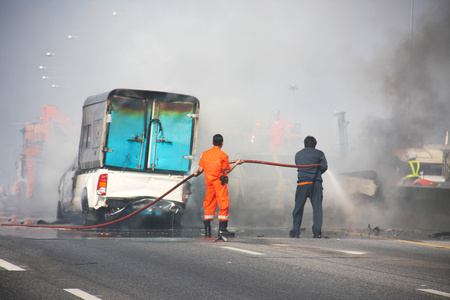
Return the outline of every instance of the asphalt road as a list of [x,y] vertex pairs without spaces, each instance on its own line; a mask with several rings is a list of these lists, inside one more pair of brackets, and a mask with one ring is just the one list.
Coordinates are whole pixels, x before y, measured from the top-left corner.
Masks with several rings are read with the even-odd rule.
[[450,299],[450,240],[447,235],[431,236],[425,232],[385,231],[379,232],[366,229],[354,232],[331,229],[323,230],[326,238],[315,239],[307,232],[302,232],[300,240],[286,237],[288,228],[247,228],[237,231],[237,237],[226,242],[212,238],[203,238],[201,228],[188,228],[177,231],[133,230],[112,230],[76,231],[2,226],[0,230],[0,299],[231,299]]

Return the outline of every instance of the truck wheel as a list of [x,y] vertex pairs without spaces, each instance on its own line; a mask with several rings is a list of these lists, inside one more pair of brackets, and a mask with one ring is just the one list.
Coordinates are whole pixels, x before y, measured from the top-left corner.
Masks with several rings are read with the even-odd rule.
[[87,191],[85,190],[83,190],[82,199],[82,204],[81,221],[83,226],[85,226],[92,225],[89,216],[90,218],[89,204],[88,206]]
[[83,208],[81,215],[81,218],[82,226],[86,226],[90,225],[88,219],[89,212],[88,208],[85,208],[85,206],[88,206],[84,204],[84,201],[82,206]]
[[62,205],[60,201],[58,201],[57,206],[57,213],[56,218],[57,216],[57,220],[65,220],[65,216]]

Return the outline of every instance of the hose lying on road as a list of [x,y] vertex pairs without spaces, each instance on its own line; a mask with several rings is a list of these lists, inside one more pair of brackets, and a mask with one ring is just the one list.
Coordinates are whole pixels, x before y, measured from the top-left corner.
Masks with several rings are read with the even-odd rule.
[[[169,194],[177,188],[192,178],[195,174],[191,174],[173,187],[161,196],[150,203],[139,209],[125,216],[115,220],[105,223],[93,225],[85,226],[64,226],[56,225],[24,224],[8,223],[4,223],[0,224],[0,226],[6,226],[43,228],[64,229],[68,229],[77,230],[99,228],[111,225],[120,222],[133,216],[153,205]],[[248,163],[263,164],[283,167],[302,168],[315,167],[320,166],[319,164],[305,165],[293,165],[262,161],[252,160],[241,160],[242,163]],[[236,163],[236,161],[230,161],[230,165]]]
[[144,210],[152,205],[156,203],[169,194],[174,190],[190,179],[195,175],[191,174],[173,187],[161,196],[150,203],[139,209],[125,216],[115,220],[105,223],[95,225],[83,226],[71,226],[49,225],[44,225],[22,224],[17,224],[5,223],[0,225],[1,226],[13,226],[32,227],[47,228],[68,229],[79,230],[83,229],[87,229],[98,228],[108,226],[119,222],[129,218]]

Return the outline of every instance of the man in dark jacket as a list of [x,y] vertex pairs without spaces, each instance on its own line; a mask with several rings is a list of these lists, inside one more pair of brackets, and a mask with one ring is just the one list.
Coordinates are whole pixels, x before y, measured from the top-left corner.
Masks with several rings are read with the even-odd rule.
[[322,206],[323,191],[322,184],[322,175],[328,168],[326,157],[322,151],[315,149],[317,142],[315,138],[311,136],[307,136],[304,141],[305,148],[296,153],[295,158],[295,165],[309,165],[320,164],[316,167],[298,168],[298,178],[295,199],[295,206],[293,212],[293,227],[289,233],[290,237],[295,238],[299,238],[304,206],[308,197],[310,198],[313,210],[313,225],[312,230],[315,238],[321,238],[321,233],[323,217]]

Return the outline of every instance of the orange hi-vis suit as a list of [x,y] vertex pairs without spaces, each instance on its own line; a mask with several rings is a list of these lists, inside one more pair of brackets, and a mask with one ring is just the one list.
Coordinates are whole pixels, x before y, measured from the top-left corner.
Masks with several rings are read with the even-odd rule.
[[220,178],[224,174],[224,170],[230,169],[228,154],[224,153],[219,146],[212,146],[214,147],[203,152],[198,165],[204,169],[206,185],[206,193],[203,205],[204,205],[204,220],[213,220],[217,204],[219,207],[218,217],[219,221],[229,221],[229,199],[227,186],[226,184],[222,185]]
[[272,126],[270,132],[270,138],[269,151],[282,151],[284,147],[284,140],[287,133],[288,135],[289,129],[288,124],[285,120],[281,119],[272,121]]

